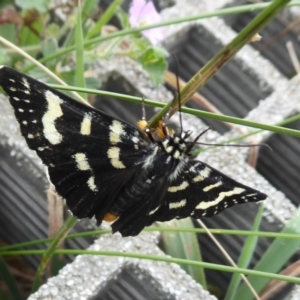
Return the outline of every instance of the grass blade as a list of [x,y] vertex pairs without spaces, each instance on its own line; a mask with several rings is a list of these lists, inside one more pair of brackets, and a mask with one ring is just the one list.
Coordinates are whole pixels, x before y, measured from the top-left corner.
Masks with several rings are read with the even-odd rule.
[[[278,273],[291,257],[299,249],[300,243],[300,239],[296,240],[289,239],[289,240],[281,238],[276,238],[264,254],[260,260],[255,267],[253,271],[258,271],[274,273]],[[287,224],[281,231],[283,233],[287,233],[300,234],[300,209],[298,209],[294,215]],[[268,283],[270,279],[253,276],[249,276],[249,280],[252,285],[259,294],[263,289]],[[236,299],[251,300],[251,296],[248,292],[246,287],[243,284],[239,289],[236,295]]]
[[[249,236],[246,240],[245,244],[241,252],[238,263],[237,262],[238,267],[243,268],[247,268],[250,262],[254,252],[258,240],[258,236]],[[229,300],[234,299],[234,296],[241,281],[241,277],[237,274],[233,274],[232,278],[225,297],[224,300]],[[253,224],[251,232],[252,231],[257,231],[259,228],[262,218],[263,210],[264,208],[263,203],[261,203],[257,214]]]

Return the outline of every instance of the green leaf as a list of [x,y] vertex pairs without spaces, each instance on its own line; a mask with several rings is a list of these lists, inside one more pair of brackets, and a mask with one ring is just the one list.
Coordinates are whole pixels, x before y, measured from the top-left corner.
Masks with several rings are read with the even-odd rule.
[[23,9],[24,10],[29,10],[34,9],[42,13],[44,13],[49,10],[50,0],[15,0],[16,5]]
[[42,52],[44,56],[47,56],[57,51],[58,46],[58,42],[57,41],[54,37],[51,37],[47,40],[42,41],[41,48],[42,46]]
[[64,258],[64,256],[60,255],[53,255],[50,264],[50,272],[51,276],[57,276],[59,272],[66,264]]
[[[175,258],[187,259],[200,262],[202,259],[201,252],[196,233],[178,232],[168,233],[162,233],[162,246],[167,254]],[[182,266],[182,268],[206,289],[206,282],[204,270],[203,268],[195,266],[187,266]],[[194,226],[192,220],[189,218],[178,220],[173,220],[167,223],[176,228],[193,228]]]
[[[79,9],[79,4],[78,7],[79,11],[80,9],[81,15],[81,29],[83,33],[84,35],[89,28],[90,25],[89,22],[87,22],[90,17],[90,15],[92,15],[96,8],[95,8],[97,4],[97,0],[90,0],[88,1],[82,1],[83,3],[83,7]],[[67,26],[68,29],[66,33],[68,33],[66,37],[64,37],[64,47],[73,46],[77,47],[76,44],[76,27],[78,26],[74,26],[72,25],[77,25],[78,17],[78,11],[76,16],[71,15],[67,21],[68,23],[69,21],[69,26]],[[86,24],[87,23],[89,24],[87,27]]]
[[[0,48],[0,65],[10,65],[11,63],[11,58],[6,52],[4,49]],[[0,34],[1,36],[1,32]]]
[[5,283],[14,299],[23,299],[23,297],[21,291],[20,291],[16,282],[14,278],[2,257],[0,257],[0,277],[3,281]]
[[101,30],[104,25],[108,23],[111,18],[113,17],[115,12],[118,7],[120,7],[123,1],[124,0],[114,0],[104,12],[102,15],[91,29],[90,29],[85,38],[87,40],[95,36],[101,35]]
[[92,77],[88,77],[84,80],[86,80],[86,87],[89,88],[98,89],[99,87],[100,86],[101,86],[100,80],[97,78]]
[[167,55],[166,51],[164,51],[160,48],[153,48],[151,47],[145,51],[143,55],[139,58],[139,62],[141,63],[143,67],[148,73],[152,82],[157,86],[159,84],[163,82],[163,75],[165,71],[167,68],[167,63],[165,58]]
[[[238,261],[237,266],[241,268],[247,268],[252,258],[257,244],[258,238],[258,236],[248,236],[245,243]],[[235,272],[232,277],[229,287],[226,294],[225,300],[235,299],[234,298],[234,296],[241,281],[242,280],[240,274],[236,273]],[[261,203],[255,219],[252,227],[251,231],[258,231],[260,226],[263,214],[263,207],[264,209],[263,203]]]
[[47,28],[48,35],[53,38],[56,36],[61,28],[58,24],[52,23],[48,25]]
[[[273,242],[269,247],[253,270],[258,271],[274,273],[278,273],[299,248],[300,244],[300,240],[295,240],[280,238],[276,238]],[[286,233],[300,234],[300,209],[298,209],[281,232]],[[252,275],[248,277],[251,284],[259,294],[268,283],[269,283],[270,279]],[[249,292],[248,288],[243,284],[238,290],[236,295],[236,299],[250,300],[254,298]]]
[[5,7],[9,5],[13,5],[12,6],[14,5],[14,1],[12,0],[1,0],[0,3],[0,10],[1,10]]
[[13,24],[9,24],[5,23],[7,24],[2,24],[0,27],[0,36],[10,41],[10,42],[14,42],[17,35],[16,26],[12,25]]
[[0,289],[0,299],[3,300],[11,300],[11,296],[10,298],[5,292]]
[[42,278],[47,267],[52,257],[55,253],[56,249],[60,243],[64,240],[69,231],[74,227],[77,221],[76,217],[70,216],[68,218],[63,225],[58,233],[52,241],[47,249],[42,251],[43,252],[42,256],[37,272],[36,272],[32,288],[32,293],[36,292],[37,290],[40,286],[42,282]]
[[41,20],[36,20],[30,24],[30,27],[24,26],[22,28],[18,34],[18,37],[20,37],[20,41],[19,45],[21,46],[36,45],[40,43],[40,36],[43,31],[43,25],[41,22]]

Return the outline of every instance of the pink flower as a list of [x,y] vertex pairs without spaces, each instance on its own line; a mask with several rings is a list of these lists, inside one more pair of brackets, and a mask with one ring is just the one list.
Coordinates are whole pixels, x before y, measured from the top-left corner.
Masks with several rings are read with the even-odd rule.
[[[132,5],[129,11],[129,21],[132,27],[138,28],[139,27],[153,24],[157,23],[161,21],[161,16],[156,10],[154,5],[152,1],[147,2],[144,0],[133,0]],[[163,28],[155,28],[147,30],[141,32],[151,43],[151,44],[155,45],[160,42],[163,38]]]

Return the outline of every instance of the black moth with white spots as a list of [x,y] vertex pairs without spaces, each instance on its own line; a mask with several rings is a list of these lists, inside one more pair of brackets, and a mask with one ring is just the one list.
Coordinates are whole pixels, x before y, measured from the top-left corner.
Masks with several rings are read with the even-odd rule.
[[194,217],[192,218],[210,217],[235,204],[264,200],[267,196],[230,178],[206,164],[189,158],[191,143],[187,141],[190,133],[184,133],[180,136],[170,132],[161,140],[154,140],[149,132],[139,130],[96,109],[80,103],[36,80],[7,67],[1,67],[0,72],[0,84],[9,97],[10,102],[13,107],[23,135],[31,149],[36,151],[48,169],[50,179],[59,195],[65,199],[68,207],[77,218],[96,218],[98,225],[104,220],[115,221],[112,225],[113,233],[118,231],[124,236],[134,236],[140,233],[142,229],[156,221],[166,221],[176,218]]

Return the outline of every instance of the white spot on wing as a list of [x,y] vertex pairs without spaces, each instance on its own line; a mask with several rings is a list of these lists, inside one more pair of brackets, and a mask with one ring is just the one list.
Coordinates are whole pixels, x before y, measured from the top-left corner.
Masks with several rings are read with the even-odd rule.
[[13,98],[15,101],[19,101],[21,100],[17,97],[13,97]]
[[34,137],[34,135],[30,134],[29,134],[26,136],[30,139],[33,139]]
[[20,108],[19,107],[18,111],[23,113],[24,111],[24,109]]
[[[210,168],[206,167],[202,170],[201,170],[197,176],[193,178],[193,182],[198,182],[202,181],[206,178],[209,177],[211,170]],[[190,170],[190,171],[194,172],[198,172],[197,171],[196,169],[192,167]]]
[[[246,197],[249,197],[257,196],[257,193],[252,193],[254,194],[247,194]],[[255,198],[256,198],[257,197],[255,197]]]
[[211,170],[210,168],[206,167],[204,169],[200,171],[200,175],[204,177],[205,178],[209,177]]
[[204,180],[204,178],[202,176],[198,175],[197,176],[193,178],[193,182],[199,182]]
[[207,186],[204,188],[203,187],[203,191],[207,192],[211,190],[212,189],[213,189],[222,185],[222,183],[223,182],[219,181],[214,184]]
[[74,157],[77,165],[77,168],[82,171],[92,170],[88,162],[86,155],[83,153],[76,153],[76,154],[72,156]]
[[64,103],[63,102],[61,98],[54,94],[50,91],[46,91],[45,94],[45,98],[48,104],[47,112],[44,115],[42,119],[43,126],[44,128],[43,132],[46,139],[53,145],[54,145],[58,144],[62,142],[63,137],[57,130],[55,126],[55,120],[63,115],[60,104]]
[[83,135],[90,135],[91,133],[91,122],[92,116],[87,113],[86,113],[82,121],[81,126],[80,133]]
[[120,148],[116,147],[112,147],[110,148],[109,148],[107,153],[108,155],[108,157],[111,161],[112,166],[115,168],[120,169],[124,169],[125,167],[125,166],[120,160]]
[[182,199],[181,201],[177,202],[173,202],[169,203],[169,209],[175,209],[183,207],[186,205],[186,199]]
[[179,186],[173,186],[168,188],[168,192],[172,192],[171,193],[177,192],[177,191],[186,189],[189,185],[187,181],[183,181]]
[[95,177],[93,176],[91,176],[87,182],[87,183],[89,187],[92,191],[97,192],[98,190],[97,186],[95,184]]
[[133,136],[131,140],[136,144],[139,142],[139,138],[135,136],[134,137]]
[[157,154],[158,148],[157,146],[153,149],[155,150],[151,153],[153,154],[148,155],[144,162],[143,167],[145,169],[149,167],[151,164],[152,166],[152,163],[154,159],[154,158]]
[[114,144],[121,142],[121,136],[124,132],[123,125],[122,123],[116,120],[113,120],[112,124],[109,127],[110,130],[109,137],[111,143]]
[[29,90],[30,90],[30,86],[26,78],[24,77],[23,76],[22,80],[25,87]]
[[229,197],[235,195],[240,194],[246,190],[242,188],[235,187],[233,190],[225,192],[221,192],[216,199],[211,201],[205,202],[203,201],[199,203],[196,207],[196,209],[199,209],[204,210],[217,205],[227,197]]
[[148,215],[151,215],[155,213],[160,207],[159,205],[158,207],[157,207],[148,213]]

